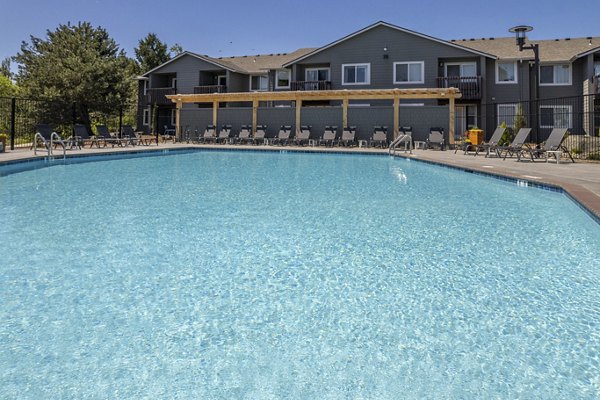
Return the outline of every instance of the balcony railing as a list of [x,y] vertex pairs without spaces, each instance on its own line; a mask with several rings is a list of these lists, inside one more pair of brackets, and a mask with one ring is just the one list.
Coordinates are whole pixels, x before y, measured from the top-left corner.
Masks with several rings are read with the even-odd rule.
[[290,90],[295,91],[320,90],[331,90],[331,81],[292,81]]
[[168,87],[170,88],[153,88],[147,89],[146,96],[146,100],[147,104],[166,105],[174,104],[168,99],[164,96],[168,95],[172,95],[176,94],[176,88]]
[[465,77],[455,76],[448,77],[437,77],[437,84],[438,88],[442,88],[453,87],[459,89],[462,95],[462,99],[481,99],[481,89],[482,77],[480,76]]
[[222,93],[227,93],[227,86],[223,85],[205,85],[203,86],[195,86],[194,89],[194,94],[203,94]]

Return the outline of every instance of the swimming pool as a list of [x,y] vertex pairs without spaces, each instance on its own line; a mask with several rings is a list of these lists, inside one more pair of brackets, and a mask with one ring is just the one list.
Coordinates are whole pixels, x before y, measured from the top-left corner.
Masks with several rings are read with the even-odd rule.
[[359,155],[228,152],[213,151],[57,166],[0,177],[0,235],[3,239],[0,280],[0,398],[378,398],[593,398],[600,390],[600,229],[598,224],[563,194],[402,159]]

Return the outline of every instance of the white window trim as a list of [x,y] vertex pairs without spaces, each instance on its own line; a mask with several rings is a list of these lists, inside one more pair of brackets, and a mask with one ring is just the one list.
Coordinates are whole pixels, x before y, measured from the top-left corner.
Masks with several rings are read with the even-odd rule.
[[[291,75],[292,73],[290,69],[281,69],[275,71],[275,89],[290,89],[291,85]],[[278,84],[279,80],[278,76],[279,72],[288,72],[288,85],[286,86],[279,86]]]
[[500,63],[504,64],[508,64],[512,62],[508,61],[497,60],[496,62],[495,69],[495,83],[498,84],[518,84],[518,66],[517,61],[513,61],[514,69],[515,80],[513,81],[500,81],[499,78],[499,70],[498,68]]
[[[477,76],[477,63],[475,62],[450,62],[444,64],[444,76],[447,77],[448,77],[447,71],[447,67],[449,66],[453,66],[458,65],[458,66],[467,65],[473,66],[475,68],[476,74],[475,76]],[[458,76],[462,77],[464,76],[460,75]],[[472,76],[468,76],[466,77],[470,77]]]
[[150,107],[143,109],[142,121],[142,125],[147,126],[149,125],[150,121]]
[[[403,62],[405,61],[401,62],[394,62],[393,65],[393,84],[400,84],[404,85],[409,84],[424,84],[424,61],[409,61]],[[408,69],[410,72],[410,65],[413,64],[420,64],[421,66],[421,79],[418,81],[399,81],[397,80],[396,67],[398,65],[408,65]]]
[[177,77],[173,77],[175,78],[171,78],[171,88],[176,88],[177,86]]
[[[259,74],[255,75],[250,75],[249,80],[249,91],[253,92],[260,91],[268,91],[269,82],[268,75],[262,74]],[[252,78],[255,77],[262,77],[266,78],[267,82],[267,87],[264,89],[253,89],[252,86]]]
[[318,68],[320,67],[317,67],[313,68],[309,68],[305,69],[305,81],[309,81],[308,76],[308,72],[311,71],[327,70],[328,79],[325,81],[330,81],[331,79],[331,69],[328,67],[324,67]]
[[[538,75],[539,85],[542,86],[571,86],[572,84],[572,63],[545,63],[539,66]],[[569,68],[569,81],[566,83],[541,83],[541,67],[544,66],[552,66],[554,67],[562,65],[566,65],[568,64]],[[555,79],[555,74],[553,74],[553,78]]]
[[172,109],[171,112],[171,126],[175,126],[176,124],[176,109]]
[[227,76],[225,75],[218,75],[217,78],[217,85],[221,86],[221,81],[222,78],[225,78],[225,85],[222,85],[222,86],[226,86],[226,82]]
[[145,95],[147,95],[147,93],[149,86],[149,82],[148,80],[144,80],[143,93]]
[[[567,110],[568,120],[568,126],[564,127],[559,127],[561,128],[565,128],[572,129],[572,106],[570,105],[541,105],[540,108],[540,122],[541,120],[541,109],[563,109]],[[541,125],[541,121],[540,123],[540,128],[555,128],[555,125]]]
[[[371,79],[370,80],[371,70],[371,64],[369,63],[354,63],[352,64],[342,64],[341,69],[342,77],[341,81],[343,86],[365,85],[370,85]],[[344,71],[345,67],[363,67],[361,66],[366,66],[367,70],[366,77],[366,82],[358,82],[348,83],[344,82]]]
[[[498,104],[497,107],[497,126],[499,126],[503,123],[506,123],[506,126],[509,127],[514,128],[514,120],[516,117],[518,104],[516,103],[508,103],[504,104]],[[509,107],[509,106],[513,108],[512,119],[512,123],[508,125],[507,121],[502,121],[501,118],[500,108],[503,107]]]

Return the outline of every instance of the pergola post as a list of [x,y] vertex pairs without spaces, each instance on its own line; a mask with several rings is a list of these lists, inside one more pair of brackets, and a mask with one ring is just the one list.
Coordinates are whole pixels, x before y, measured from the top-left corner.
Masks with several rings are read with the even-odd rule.
[[218,122],[218,114],[219,102],[217,101],[213,101],[213,107],[212,112],[213,110],[212,121],[212,125],[214,125],[216,130],[218,130],[217,124]]
[[393,130],[393,138],[394,140],[398,138],[399,134],[399,127],[400,123],[399,112],[399,107],[400,101],[399,97],[394,97],[393,104],[393,125],[394,123]]
[[455,142],[455,101],[454,97],[450,97],[449,100],[449,144],[454,146]]
[[257,126],[257,111],[259,103],[260,102],[256,99],[252,99],[252,127],[251,132],[253,137],[254,136],[256,132]]
[[181,139],[181,132],[180,125],[181,121],[180,116],[182,106],[182,102],[179,100],[176,104],[176,121],[175,125],[176,133],[175,137]]
[[301,115],[302,101],[301,99],[297,99],[295,103],[295,109],[296,107],[295,114],[295,125],[296,123],[295,130],[295,135],[297,136],[300,131],[301,121]]
[[349,101],[348,97],[344,97],[342,103],[342,130],[346,127],[348,126],[348,111]]

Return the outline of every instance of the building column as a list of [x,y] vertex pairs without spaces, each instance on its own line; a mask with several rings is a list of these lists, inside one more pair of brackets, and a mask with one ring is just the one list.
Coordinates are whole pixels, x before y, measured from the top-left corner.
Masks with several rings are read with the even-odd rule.
[[342,104],[342,130],[346,127],[348,126],[348,110],[349,100],[348,98],[344,98]]
[[300,99],[296,99],[295,104],[296,109],[295,110],[295,125],[296,123],[295,132],[296,137],[300,131],[301,121],[301,116],[302,100]]
[[251,132],[253,137],[254,136],[256,132],[257,126],[257,109],[259,104],[258,100],[252,100],[252,127]]
[[183,102],[179,101],[176,104],[176,127],[175,125],[176,133],[176,138],[181,139],[181,130],[180,126],[181,122],[181,118],[180,114],[181,114],[182,103]]

